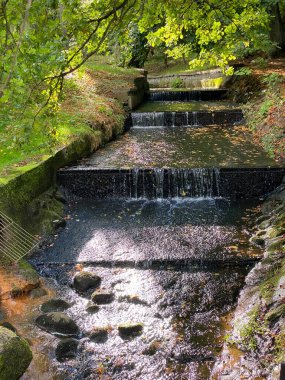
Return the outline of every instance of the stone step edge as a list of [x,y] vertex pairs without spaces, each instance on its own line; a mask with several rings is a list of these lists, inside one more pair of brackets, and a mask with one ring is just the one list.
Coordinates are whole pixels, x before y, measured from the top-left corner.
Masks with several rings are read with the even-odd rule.
[[165,268],[169,270],[173,268],[191,269],[195,269],[196,268],[200,270],[202,268],[206,269],[211,268],[220,268],[222,269],[230,267],[235,268],[251,266],[260,261],[263,255],[256,257],[231,260],[220,260],[186,259],[173,259],[163,260],[165,259],[157,260],[143,260],[139,261],[131,260],[120,260],[108,261],[104,260],[92,261],[70,261],[48,262],[32,262],[36,267],[43,266],[53,266],[72,265],[76,265],[80,264],[84,266],[92,266],[112,268],[121,267],[127,268],[150,269],[155,268],[159,269],[163,266],[172,268]]

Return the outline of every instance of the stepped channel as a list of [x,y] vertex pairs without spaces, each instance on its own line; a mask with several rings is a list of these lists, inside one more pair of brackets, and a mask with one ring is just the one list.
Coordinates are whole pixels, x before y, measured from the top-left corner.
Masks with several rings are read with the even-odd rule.
[[183,90],[177,89],[176,91],[164,90],[156,90],[154,89],[149,92],[148,96],[148,100],[153,101],[179,101],[183,102],[196,101],[212,101],[221,100],[225,99],[227,94],[227,90],[223,89],[211,90],[186,90],[188,89]]
[[[251,135],[242,123],[243,115],[239,107],[223,102],[212,104],[219,91],[203,92],[207,99],[201,99],[201,93],[189,92],[184,102],[168,102],[172,95],[175,100],[179,93],[164,96],[161,90],[159,97],[132,113],[123,136],[76,165],[59,171],[58,180],[68,198],[67,226],[31,259],[43,277],[53,281],[57,296],[66,299],[72,306],[65,312],[75,320],[80,330],[77,358],[58,363],[54,356],[56,342],[49,334],[33,329],[38,338],[47,340],[46,351],[53,360],[54,371],[65,379],[96,379],[102,376],[116,380],[134,379],[145,380],[206,380],[211,378],[211,369],[222,348],[230,317],[246,275],[254,263],[262,257],[262,249],[249,243],[252,221],[258,214],[259,199],[281,183],[285,170],[252,141]],[[90,302],[90,294],[77,294],[71,286],[74,275],[82,270],[96,273],[102,279],[101,290],[112,295],[112,302],[99,306],[96,313],[91,314],[86,310]],[[140,323],[141,332],[135,336],[123,337],[118,333],[118,326],[125,324],[131,326]],[[90,338],[90,331],[95,328],[104,327],[108,333],[103,341],[95,341]],[[192,98],[208,101],[189,103]],[[197,118],[193,123],[194,111]]]

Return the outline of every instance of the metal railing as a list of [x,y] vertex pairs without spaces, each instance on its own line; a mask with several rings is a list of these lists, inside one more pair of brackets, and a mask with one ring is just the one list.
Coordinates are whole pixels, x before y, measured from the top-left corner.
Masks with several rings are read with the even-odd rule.
[[0,256],[4,255],[13,261],[17,262],[32,251],[38,246],[39,240],[28,232],[6,215],[0,211]]

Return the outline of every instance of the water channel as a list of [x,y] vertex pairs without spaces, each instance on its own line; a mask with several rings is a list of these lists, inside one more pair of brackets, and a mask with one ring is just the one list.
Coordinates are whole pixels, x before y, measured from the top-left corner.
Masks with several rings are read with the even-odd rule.
[[[77,342],[77,354],[67,360],[57,360],[55,352],[61,337],[47,333],[35,326],[35,317],[42,314],[39,300],[28,310],[24,325],[17,326],[17,315],[13,316],[15,325],[29,337],[36,351],[41,344],[41,351],[23,379],[79,379],[202,380],[210,379],[212,367],[222,347],[233,309],[247,273],[262,254],[261,249],[248,243],[258,210],[259,199],[232,199],[219,194],[220,168],[259,168],[278,167],[252,140],[250,133],[243,125],[239,107],[215,99],[189,104],[190,95],[183,94],[182,101],[168,102],[172,95],[167,94],[165,105],[161,95],[132,114],[132,125],[127,133],[119,139],[67,171],[71,179],[65,190],[68,200],[66,228],[52,238],[44,248],[32,257],[31,261],[52,291],[41,302],[52,296],[66,300],[69,305],[65,313],[77,323],[78,331],[74,337]],[[100,188],[94,188],[88,196],[79,197],[73,186],[79,176],[86,175],[86,170],[93,171],[95,177],[99,170],[107,170],[111,176],[121,175],[123,170],[132,170],[132,189],[112,193],[112,197],[105,196],[100,199]],[[81,271],[96,273],[101,279],[100,292],[110,295],[108,301],[90,309],[91,290],[82,294],[76,292],[73,286],[73,277]],[[123,335],[120,329],[122,325],[139,326],[134,335]],[[142,182],[143,170],[151,170],[155,177],[153,182]],[[105,331],[101,339],[92,337],[93,328]],[[151,191],[141,191],[142,186],[151,187]],[[44,357],[50,358],[46,364]]]

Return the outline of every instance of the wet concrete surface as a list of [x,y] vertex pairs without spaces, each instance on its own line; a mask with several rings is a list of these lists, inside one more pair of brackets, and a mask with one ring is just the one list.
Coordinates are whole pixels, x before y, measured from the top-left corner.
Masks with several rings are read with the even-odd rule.
[[181,127],[142,128],[140,129],[133,128],[128,132],[116,141],[109,144],[89,158],[83,161],[81,165],[102,169],[159,168],[166,168],[229,167],[233,168],[238,167],[274,167],[278,166],[275,160],[269,157],[267,153],[257,144],[252,140],[252,135],[245,126],[237,126],[229,128],[214,126],[210,127],[193,128]]
[[154,201],[142,200],[132,200],[128,201],[118,200],[103,201],[79,200],[71,206],[67,226],[60,235],[55,237],[46,251],[32,260],[36,262],[56,262],[60,263],[79,262],[95,263],[107,266],[149,266],[153,264],[194,265],[208,264],[213,266],[231,263],[247,262],[260,257],[260,251],[255,247],[249,248],[247,243],[248,233],[246,226],[239,220],[243,215],[246,219],[246,201],[243,205],[221,198],[195,198],[197,199],[158,200]]

